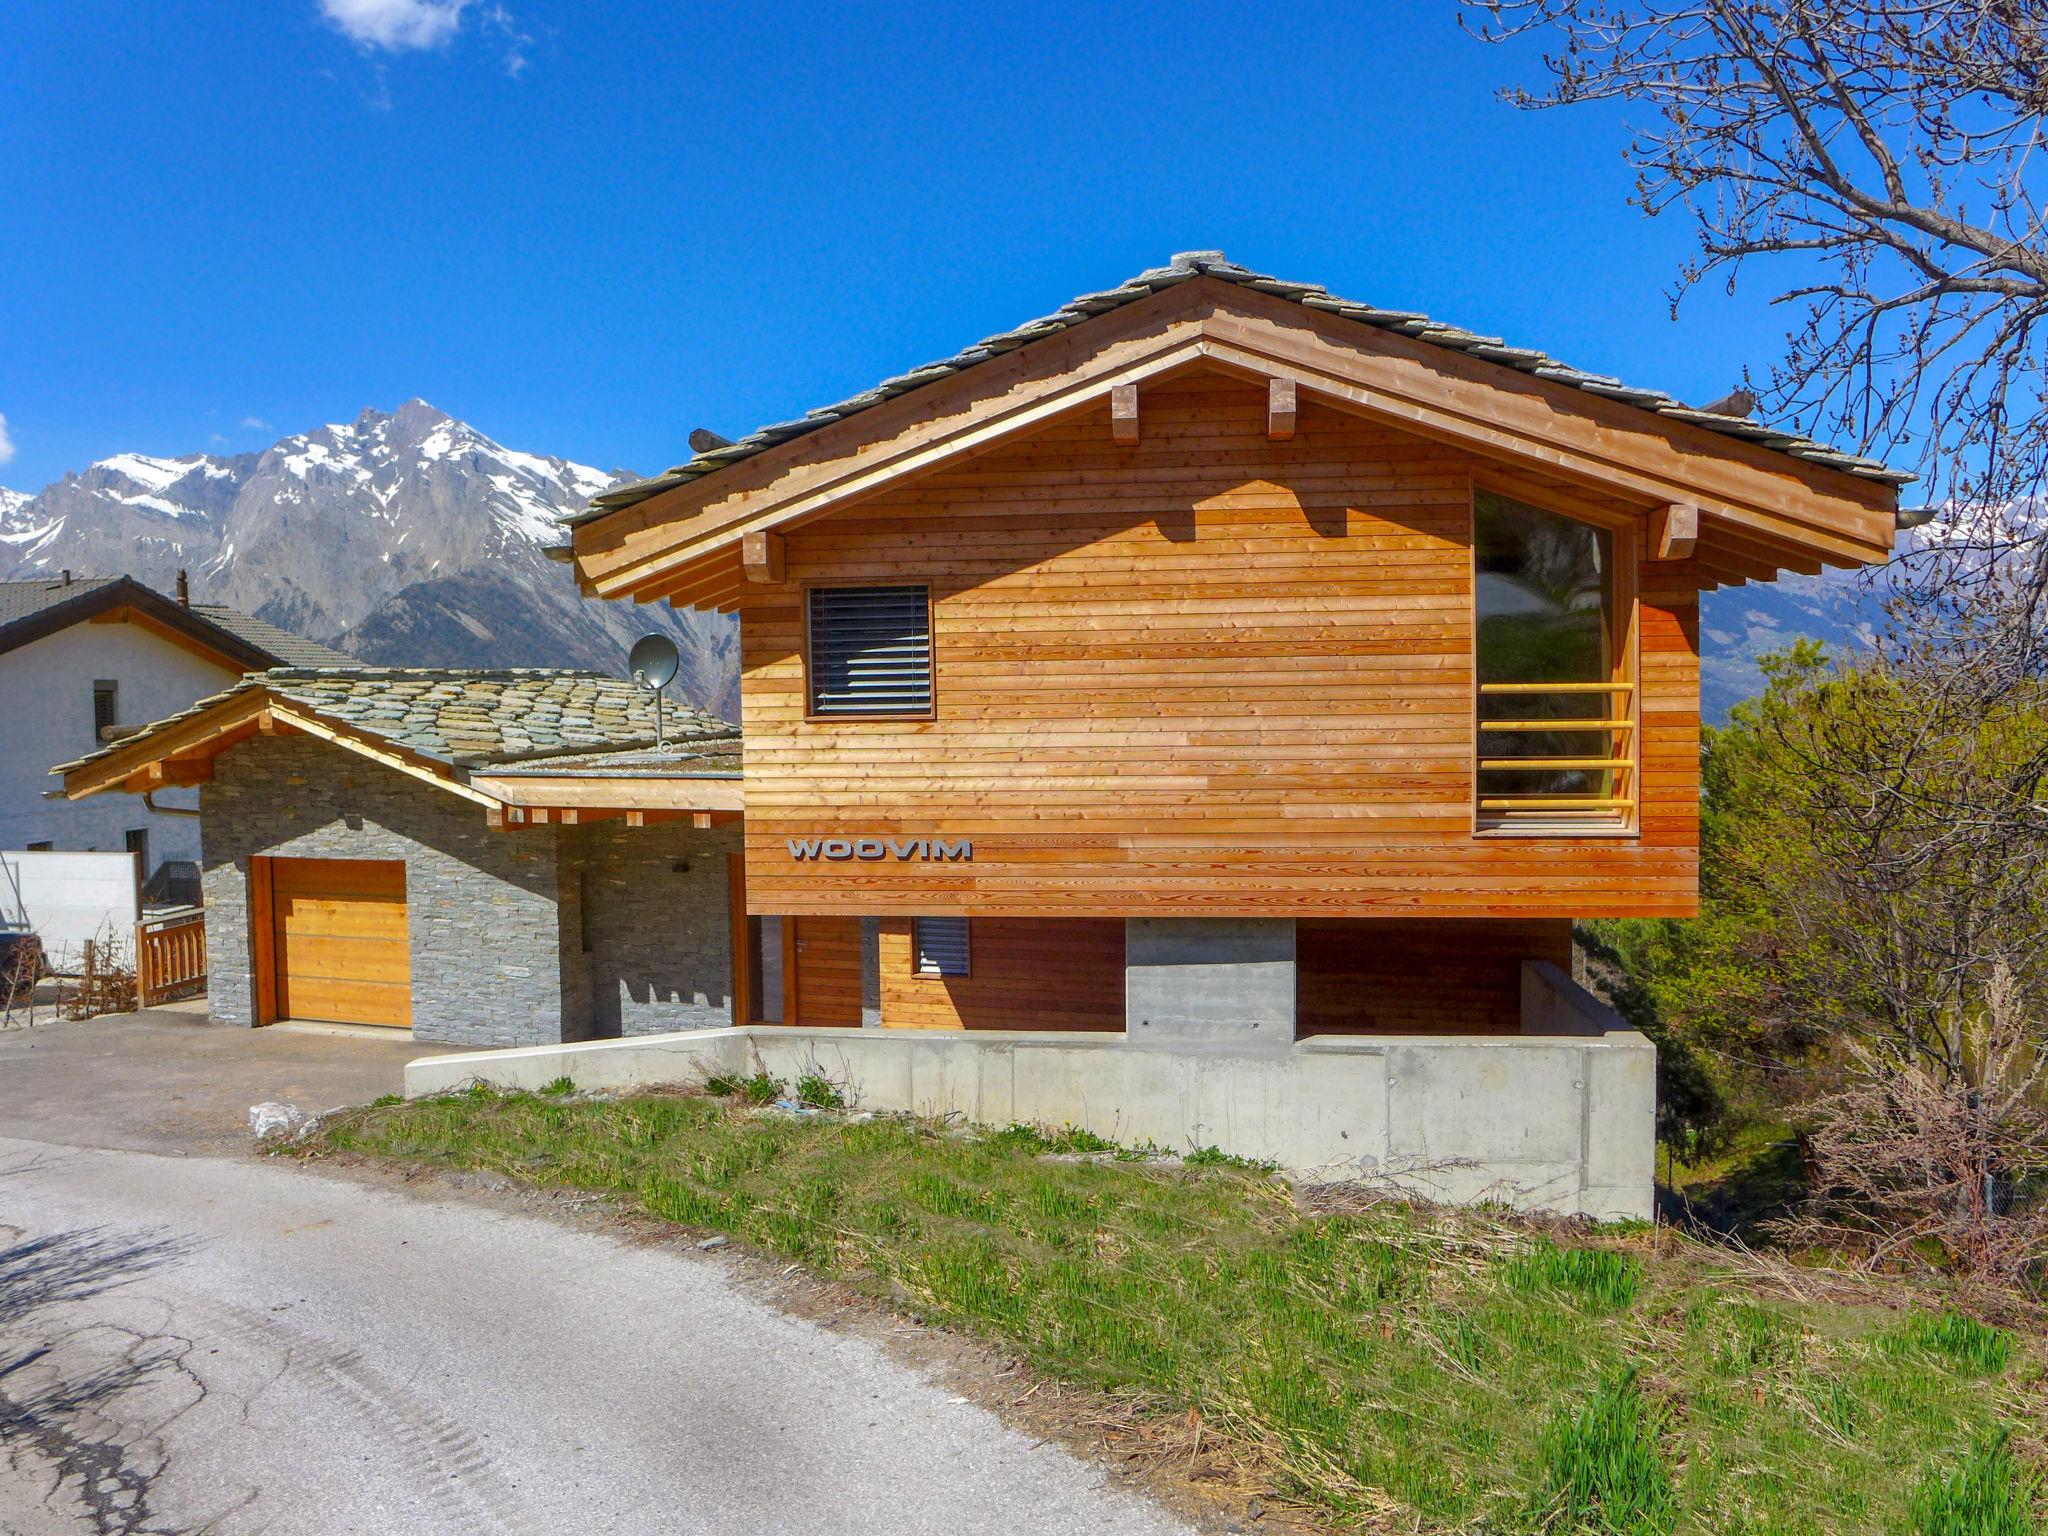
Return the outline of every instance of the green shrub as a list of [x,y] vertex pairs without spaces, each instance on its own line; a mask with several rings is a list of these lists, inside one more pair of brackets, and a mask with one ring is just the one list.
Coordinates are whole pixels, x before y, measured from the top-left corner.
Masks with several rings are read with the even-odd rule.
[[1278,1165],[1270,1160],[1258,1159],[1227,1153],[1212,1145],[1195,1149],[1184,1156],[1183,1162],[1190,1167],[1213,1166],[1263,1174],[1276,1173]]
[[740,1091],[742,1084],[740,1079],[725,1074],[715,1074],[706,1078],[703,1085],[705,1092],[711,1096],[721,1098],[730,1098]]
[[1658,1442],[1664,1415],[1645,1406],[1631,1371],[1605,1382],[1576,1414],[1560,1412],[1543,1431],[1539,1444],[1542,1495],[1536,1511],[1543,1528],[1574,1531],[1589,1530],[1620,1536],[1663,1536],[1674,1528],[1679,1510],[1671,1475]]
[[1994,1440],[1977,1446],[1946,1476],[1932,1468],[1910,1496],[1908,1508],[1914,1536],[2034,1536],[2038,1528],[2034,1516],[2042,1492],[2040,1476],[2018,1465],[2003,1433]]
[[563,1074],[553,1079],[540,1090],[541,1095],[552,1097],[566,1097],[575,1093],[575,1084],[573,1078]]
[[1546,1238],[1509,1257],[1503,1271],[1510,1287],[1525,1292],[1549,1290],[1573,1294],[1598,1311],[1619,1311],[1632,1305],[1640,1289],[1643,1267],[1633,1256],[1607,1249],[1563,1248]]
[[764,1072],[758,1072],[740,1083],[739,1091],[747,1103],[758,1106],[770,1103],[783,1095],[784,1087],[781,1081]]
[[798,1100],[803,1104],[826,1109],[840,1109],[845,1107],[845,1100],[840,1090],[827,1079],[812,1074],[801,1077],[798,1081],[796,1091]]

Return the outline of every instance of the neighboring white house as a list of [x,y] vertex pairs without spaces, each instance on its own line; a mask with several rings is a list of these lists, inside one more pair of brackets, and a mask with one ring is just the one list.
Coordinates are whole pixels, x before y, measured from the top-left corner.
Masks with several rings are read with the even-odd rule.
[[[221,690],[244,672],[279,666],[357,666],[355,659],[226,607],[188,602],[182,572],[176,599],[127,578],[74,578],[0,581],[0,850],[138,852],[145,881],[167,860],[199,860],[198,821],[192,816],[151,809],[140,797],[109,796],[73,803],[49,795],[60,787],[48,769],[85,754],[122,732],[163,718]],[[189,809],[196,803],[188,790],[149,797],[159,806]]]

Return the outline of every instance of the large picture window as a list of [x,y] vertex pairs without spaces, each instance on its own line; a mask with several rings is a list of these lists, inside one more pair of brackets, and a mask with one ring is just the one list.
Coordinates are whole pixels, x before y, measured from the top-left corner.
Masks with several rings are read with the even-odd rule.
[[902,586],[812,588],[807,595],[809,713],[815,716],[920,716],[930,714],[933,702],[930,603],[928,587]]
[[1633,806],[1631,686],[1624,673],[1625,629],[1614,536],[1609,530],[1482,490],[1475,497],[1475,605],[1478,700],[1477,822],[1484,830],[1604,830],[1628,823]]

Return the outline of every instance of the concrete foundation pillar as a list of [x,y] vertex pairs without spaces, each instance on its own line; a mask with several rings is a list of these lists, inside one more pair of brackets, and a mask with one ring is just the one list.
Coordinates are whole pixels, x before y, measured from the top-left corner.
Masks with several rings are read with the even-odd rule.
[[1296,995],[1296,928],[1292,919],[1143,918],[1126,920],[1126,1029],[1129,1042],[1137,1046],[1230,1053],[1287,1051],[1295,1041]]

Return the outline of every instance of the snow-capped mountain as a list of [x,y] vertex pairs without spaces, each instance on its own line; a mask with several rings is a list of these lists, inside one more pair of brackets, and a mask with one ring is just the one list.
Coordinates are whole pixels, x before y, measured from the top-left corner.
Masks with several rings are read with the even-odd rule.
[[287,437],[258,454],[159,457],[127,453],[101,460],[30,497],[0,493],[0,579],[69,569],[87,575],[129,574],[168,592],[181,568],[189,571],[195,597],[226,603],[378,663],[462,666],[575,665],[620,672],[628,644],[651,625],[672,631],[685,655],[680,685],[692,700],[731,715],[736,708],[737,649],[732,621],[716,616],[584,599],[568,570],[541,552],[562,537],[555,519],[628,475],[506,447],[418,399],[388,414],[367,409],[354,421]]
[[[1703,597],[1701,630],[1703,717],[1721,723],[1731,705],[1760,691],[1763,685],[1757,662],[1762,655],[1787,648],[1795,638],[1814,638],[1840,654],[1868,648],[1886,622],[1884,605],[1899,574],[1897,566],[1852,571],[1831,570],[1814,576],[1786,573],[1772,583],[1713,591]],[[1949,546],[1967,563],[1990,558],[1983,552],[2048,533],[2048,497],[2007,504],[1972,517],[1945,512],[1928,525],[1899,536],[1901,556]]]

